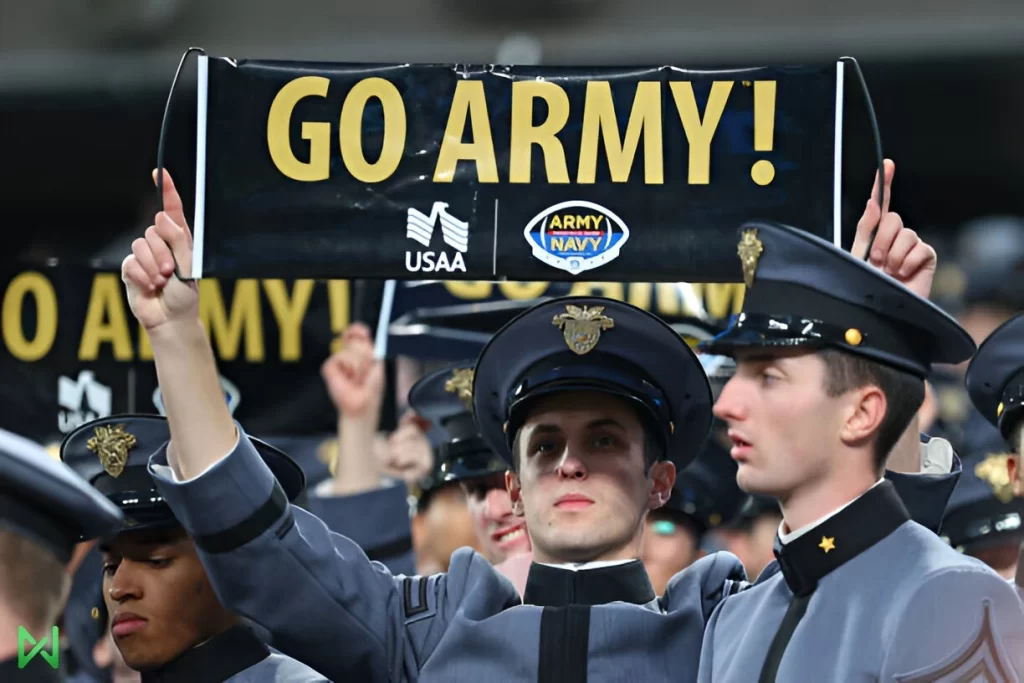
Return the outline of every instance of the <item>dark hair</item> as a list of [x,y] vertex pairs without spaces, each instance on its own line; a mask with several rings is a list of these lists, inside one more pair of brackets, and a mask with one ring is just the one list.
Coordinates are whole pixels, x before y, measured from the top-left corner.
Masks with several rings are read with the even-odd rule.
[[825,366],[825,391],[828,396],[837,397],[851,390],[870,385],[878,387],[886,397],[886,412],[876,434],[874,449],[874,464],[879,474],[883,471],[890,452],[902,435],[923,403],[925,395],[924,381],[916,376],[870,359],[833,349],[822,349],[818,353]]

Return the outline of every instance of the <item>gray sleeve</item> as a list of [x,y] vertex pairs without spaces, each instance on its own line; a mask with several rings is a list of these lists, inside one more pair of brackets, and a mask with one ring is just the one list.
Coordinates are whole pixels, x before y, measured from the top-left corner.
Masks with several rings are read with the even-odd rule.
[[392,574],[415,574],[415,558],[413,554],[407,488],[400,484],[351,495],[322,495],[314,493],[308,499],[308,510],[323,521],[331,531],[347,537],[359,546],[370,560],[382,562]]
[[710,619],[712,614],[721,601],[745,588],[748,584],[742,563],[733,554],[722,551],[705,556],[674,576],[666,588],[663,602],[669,610],[676,611],[687,607],[686,603],[699,608],[706,622]]
[[981,564],[976,567],[965,565],[942,569],[925,576],[898,611],[898,617],[881,637],[888,646],[879,680],[885,682],[912,683],[977,680],[1019,682],[1024,672],[1024,607],[1010,584]]
[[333,680],[396,681],[415,679],[419,664],[428,657],[468,587],[481,582],[474,575],[493,569],[470,551],[453,555],[450,574],[424,577],[393,576],[382,564],[370,561],[359,547],[348,538],[331,532],[319,518],[289,503],[274,477],[243,433],[235,450],[200,476],[187,482],[177,482],[159,473],[155,466],[166,464],[166,452],[159,452],[151,458],[150,469],[161,493],[196,544],[217,595],[225,606],[270,630],[275,647]]

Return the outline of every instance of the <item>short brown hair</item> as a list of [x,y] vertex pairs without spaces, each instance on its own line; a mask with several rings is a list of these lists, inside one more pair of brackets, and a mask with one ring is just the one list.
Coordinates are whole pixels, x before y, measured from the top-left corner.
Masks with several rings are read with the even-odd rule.
[[924,380],[906,372],[863,357],[832,349],[823,349],[817,353],[825,365],[825,393],[831,397],[837,397],[849,391],[869,385],[877,386],[886,397],[886,412],[876,434],[874,449],[876,471],[882,472],[890,452],[902,435],[923,403],[925,395]]
[[69,581],[64,566],[53,553],[38,543],[12,531],[0,528],[0,601],[7,606],[7,611],[18,618],[29,632],[38,633],[55,624],[62,610]]

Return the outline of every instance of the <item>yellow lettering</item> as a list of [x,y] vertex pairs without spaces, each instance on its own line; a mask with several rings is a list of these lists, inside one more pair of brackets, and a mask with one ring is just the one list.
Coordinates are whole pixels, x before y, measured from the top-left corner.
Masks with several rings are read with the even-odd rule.
[[[380,182],[389,178],[396,170],[404,153],[407,128],[406,112],[401,95],[394,84],[382,78],[368,78],[357,83],[348,94],[342,107],[339,131],[342,157],[349,172],[355,179],[367,183]],[[364,156],[362,141],[362,121],[366,105],[370,98],[377,98],[381,103],[384,121],[384,138],[380,156],[375,163],[369,163]]]
[[673,81],[670,85],[677,110],[689,144],[688,184],[709,184],[710,168],[710,152],[711,142],[725,108],[733,83],[729,81],[717,81],[713,83],[702,122],[692,85],[689,81]]
[[[32,362],[43,358],[51,349],[55,340],[58,324],[56,293],[52,284],[45,276],[37,272],[26,272],[18,275],[10,283],[2,301],[2,334],[5,344],[12,356],[21,361]],[[34,337],[30,340],[26,338],[22,323],[24,300],[29,294],[34,298],[36,310],[36,327]]]
[[119,361],[132,361],[133,352],[130,334],[122,296],[122,285],[119,277],[112,273],[104,273],[95,275],[92,287],[78,353],[79,361],[95,361],[98,357],[101,344],[106,343],[111,344],[114,358]]
[[576,219],[579,217],[571,215],[564,216],[563,222],[563,227],[568,230],[576,229]]
[[267,140],[269,153],[276,168],[285,176],[297,181],[310,182],[326,180],[329,176],[330,152],[329,148],[330,124],[326,122],[302,122],[301,137],[310,142],[310,162],[301,162],[295,156],[290,143],[290,125],[293,112],[298,102],[304,98],[312,96],[326,97],[329,87],[329,79],[317,76],[306,76],[292,80],[279,91],[272,102],[267,121]]
[[279,328],[280,350],[281,360],[287,362],[300,360],[302,351],[301,346],[302,324],[315,284],[313,280],[295,280],[293,295],[289,297],[285,281],[278,279],[264,281],[263,286]]
[[[512,84],[510,155],[510,183],[531,183],[532,148],[535,144],[541,147],[544,159],[547,183],[568,183],[569,179],[564,150],[556,136],[567,123],[569,116],[569,100],[565,91],[555,83],[544,81],[517,81]],[[534,102],[538,97],[547,103],[548,115],[544,122],[537,126],[533,126]]]
[[231,361],[237,358],[243,330],[245,334],[246,359],[251,362],[262,362],[265,358],[258,281],[251,279],[242,279],[235,282],[230,317],[225,309],[220,285],[216,280],[203,279],[199,283],[199,315],[218,351],[217,357],[222,360]]
[[[472,161],[476,164],[478,183],[495,183],[499,181],[495,154],[483,82],[476,80],[464,80],[457,83],[433,178],[434,182],[453,182],[458,161]],[[473,142],[463,142],[467,118],[470,124]]]
[[622,301],[625,297],[624,284],[617,282],[581,282],[574,283],[569,293],[570,296],[601,296]]
[[581,136],[581,143],[577,179],[578,183],[595,183],[599,132],[603,142],[612,182],[627,183],[642,134],[644,139],[644,184],[660,184],[664,182],[662,141],[661,86],[659,82],[639,82],[637,86],[624,140],[619,138],[619,129],[610,84],[606,81],[591,81],[587,85]]
[[657,301],[657,311],[658,315],[667,316],[676,316],[681,314],[682,310],[682,298],[678,286],[674,283],[659,283],[655,285]]
[[551,217],[551,220],[549,224],[549,229],[560,229],[563,227],[561,219],[559,215],[555,213],[555,215]]
[[715,319],[726,319],[732,314],[740,312],[742,308],[743,296],[745,292],[744,285],[737,283],[707,283],[700,286],[694,285],[698,294],[703,288],[703,298],[706,311]]
[[631,283],[626,286],[626,294],[628,303],[644,310],[650,310],[653,287],[650,283]]
[[493,289],[493,283],[486,281],[444,281],[443,283],[448,292],[459,299],[468,300],[480,300],[485,299],[491,296]]
[[340,350],[342,340],[341,335],[350,323],[350,296],[348,280],[328,280],[327,285],[327,290],[331,329],[335,335],[329,350],[332,354]]
[[551,284],[547,282],[501,282],[498,286],[504,297],[510,300],[527,300],[539,297],[543,295]]

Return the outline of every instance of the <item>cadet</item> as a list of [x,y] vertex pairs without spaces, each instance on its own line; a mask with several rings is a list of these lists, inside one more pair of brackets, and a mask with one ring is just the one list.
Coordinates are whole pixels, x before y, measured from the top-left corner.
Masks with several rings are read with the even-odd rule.
[[1020,544],[1024,536],[1022,517],[1024,513],[1024,498],[1015,497],[1008,469],[1008,455],[1004,452],[990,453],[982,452],[964,459],[966,472],[958,483],[950,500],[942,527],[942,537],[958,551],[982,561],[1006,579],[1012,579],[1015,575]]
[[[142,681],[323,681],[327,680],[299,662],[272,652],[241,619],[224,608],[216,597],[194,547],[177,519],[155,489],[146,466],[150,454],[166,443],[169,437],[167,421],[160,416],[124,415],[88,422],[69,434],[61,445],[61,459],[124,512],[124,524],[115,538],[101,543],[104,598],[110,615],[113,638],[127,665],[142,673]],[[251,445],[267,465],[287,499],[293,499],[304,489],[304,476],[297,465],[277,449],[254,439]]]
[[509,469],[504,460],[493,452],[480,435],[471,411],[472,397],[473,363],[463,362],[441,368],[421,378],[409,391],[409,405],[415,412],[442,428],[445,438],[439,449],[440,470],[438,474],[440,482],[456,484],[462,488],[480,551],[494,565],[500,564],[510,556],[530,552],[530,543],[525,522],[513,514],[510,498],[505,488],[505,472]]
[[[30,680],[40,683],[61,680],[56,622],[64,607],[70,580],[67,571],[76,543],[113,534],[120,528],[122,516],[118,508],[96,492],[64,465],[52,459],[41,445],[0,429],[0,631],[4,634],[0,646],[0,681]],[[34,641],[41,646],[33,659],[22,661],[22,642],[29,646]],[[22,629],[31,637],[32,641],[23,638]],[[34,648],[25,646],[25,655]]]
[[[1000,326],[983,342],[968,369],[966,376],[966,386],[974,406],[992,425],[996,426],[1011,448],[1011,453],[1007,459],[1008,477],[1016,497],[1024,496],[1024,471],[1019,462],[1024,449],[1024,314],[1019,314]],[[1015,581],[1019,593],[1024,600],[1024,544],[1018,558]]]
[[[738,368],[716,403],[715,414],[728,422],[739,485],[747,491],[779,498],[784,518],[776,544],[777,563],[768,566],[751,589],[725,599],[708,624],[701,657],[700,681],[853,681],[1016,680],[1024,671],[1024,609],[1010,586],[982,563],[958,554],[931,532],[914,522],[882,472],[891,449],[915,418],[931,363],[959,363],[969,358],[975,346],[963,328],[936,306],[863,261],[808,233],[775,224],[751,223],[741,227],[738,251],[748,286],[742,312],[708,345],[710,352],[734,355]],[[876,247],[894,236],[885,234],[880,226]],[[914,249],[913,240],[904,240],[905,253]]]

